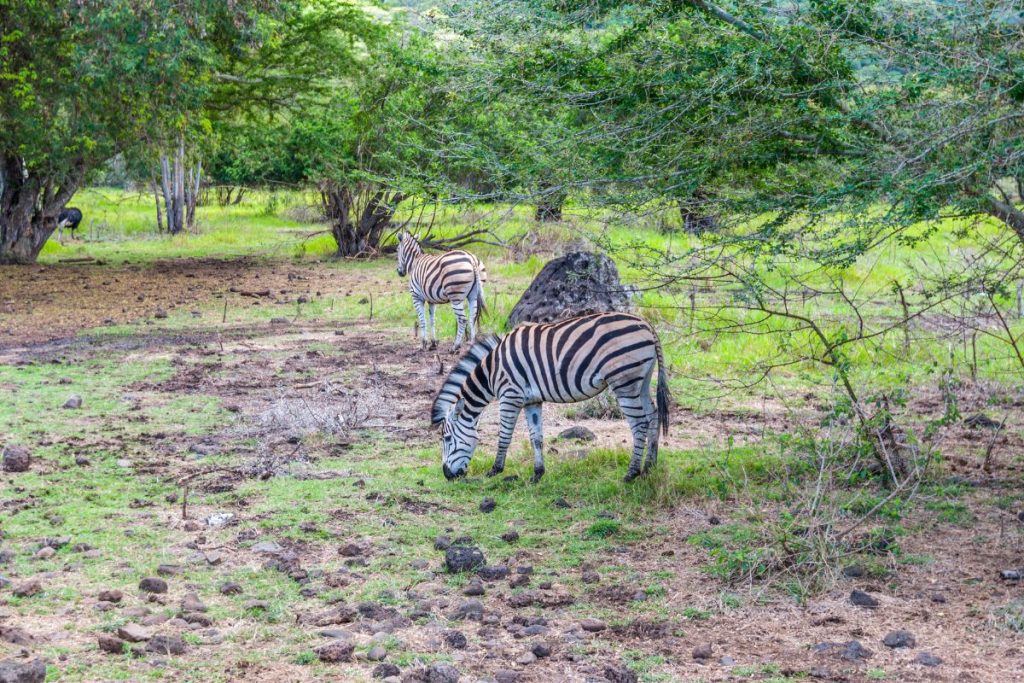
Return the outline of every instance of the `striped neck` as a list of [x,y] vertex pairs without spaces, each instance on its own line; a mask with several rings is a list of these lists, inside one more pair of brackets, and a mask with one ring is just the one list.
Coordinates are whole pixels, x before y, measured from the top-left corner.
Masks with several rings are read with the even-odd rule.
[[493,368],[491,354],[501,341],[496,335],[487,335],[478,338],[454,366],[442,386],[435,400],[432,411],[432,423],[437,425],[449,416],[454,407],[459,416],[465,416],[475,422],[481,412],[495,397],[491,376]]

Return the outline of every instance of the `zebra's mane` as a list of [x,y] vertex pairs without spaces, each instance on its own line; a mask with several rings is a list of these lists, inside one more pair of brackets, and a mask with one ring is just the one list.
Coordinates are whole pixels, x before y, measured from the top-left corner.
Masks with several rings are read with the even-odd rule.
[[422,246],[418,238],[404,228],[398,233],[398,240],[400,244],[404,242],[409,244],[414,253],[422,254],[423,252]]
[[440,424],[448,414],[451,408],[461,399],[463,387],[466,379],[473,371],[497,346],[501,340],[499,336],[492,334],[479,336],[454,366],[439,391],[432,408],[431,421],[434,425]]

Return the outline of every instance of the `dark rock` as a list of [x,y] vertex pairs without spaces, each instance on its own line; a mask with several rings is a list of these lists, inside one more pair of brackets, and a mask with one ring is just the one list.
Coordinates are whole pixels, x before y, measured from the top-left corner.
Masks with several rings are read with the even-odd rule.
[[525,574],[516,574],[509,582],[509,586],[512,588],[518,588],[527,586],[530,582],[530,576]]
[[384,647],[378,646],[373,646],[367,653],[365,658],[369,661],[378,662],[384,660],[387,655],[387,651]]
[[315,651],[320,661],[327,663],[333,663],[350,662],[355,648],[354,644],[346,640],[338,639],[315,648]]
[[0,661],[0,683],[44,683],[46,676],[46,666],[42,659],[36,659],[27,663],[12,659]]
[[627,667],[622,665],[607,665],[604,669],[603,674],[605,678],[613,683],[637,683],[639,675]]
[[479,548],[467,546],[457,546],[453,545],[446,550],[445,564],[449,573],[460,573],[474,570],[485,565],[486,561],[482,552]]
[[454,620],[462,620],[466,619],[478,621],[482,619],[484,610],[481,602],[475,599],[471,599],[464,602],[455,609],[448,617]]
[[880,603],[876,598],[863,591],[857,590],[853,590],[850,595],[850,602],[854,605],[867,608],[876,608]]
[[81,397],[77,395],[71,395],[65,402],[62,407],[66,409],[77,409],[81,408],[83,402]]
[[519,673],[511,670],[503,669],[495,672],[494,677],[495,683],[518,683],[520,677]]
[[477,574],[483,579],[489,581],[495,581],[503,579],[509,575],[509,571],[508,567],[500,565],[491,565],[487,566],[479,567]]
[[713,653],[713,647],[711,643],[706,643],[696,647],[692,652],[692,656],[695,661],[704,661],[710,659]]
[[179,636],[160,634],[152,637],[146,645],[145,651],[151,653],[165,655],[180,655],[185,653],[186,649],[186,644]]
[[168,315],[167,311],[163,309],[159,308],[155,312],[154,317],[157,319],[167,319]]
[[362,550],[356,543],[349,543],[339,549],[339,554],[344,557],[357,557],[363,554]]
[[914,660],[915,663],[928,667],[936,667],[942,664],[943,660],[939,657],[928,652],[920,652]]
[[3,449],[2,456],[0,460],[0,470],[13,473],[29,471],[31,463],[31,455],[29,450],[21,446],[8,445]]
[[544,658],[548,657],[552,654],[552,650],[547,644],[543,643],[536,643],[531,646],[531,651],[536,657],[540,658]]
[[460,546],[472,546],[473,542],[472,536],[468,535],[460,535],[453,541],[453,545]]
[[426,679],[427,683],[458,683],[460,676],[459,672],[452,665],[441,662],[434,662],[426,669]]
[[435,550],[447,550],[452,544],[451,540],[448,536],[444,535],[440,535],[435,538],[434,545]]
[[484,586],[480,579],[474,577],[463,590],[463,594],[467,596],[478,597],[485,594]]
[[166,593],[168,589],[168,585],[166,581],[160,578],[154,577],[147,577],[140,581],[139,589],[145,592],[157,594],[161,594]]
[[845,577],[850,578],[859,578],[865,576],[865,568],[859,564],[853,564],[843,568],[842,572]]
[[465,649],[467,646],[467,638],[462,632],[455,630],[445,632],[444,639],[449,647],[456,649]]
[[190,592],[186,594],[181,603],[181,612],[206,612],[208,608],[199,598],[195,593]]
[[585,631],[594,633],[603,631],[607,628],[607,624],[600,620],[592,618],[585,618],[580,621],[581,628]]
[[909,632],[905,630],[896,630],[887,634],[883,639],[883,643],[886,647],[893,648],[912,648],[916,646],[916,641],[913,635]]
[[98,646],[101,651],[111,654],[124,654],[125,652],[126,641],[116,637],[104,634],[98,635]]
[[99,593],[98,598],[101,601],[113,603],[120,603],[124,597],[120,590],[104,590]]
[[554,507],[559,508],[568,509],[573,506],[563,497],[558,497],[553,503]]
[[374,668],[371,675],[376,679],[382,679],[394,676],[398,677],[401,673],[401,670],[393,664],[387,663],[381,663]]
[[595,441],[597,437],[590,429],[582,426],[574,426],[564,430],[558,434],[558,438],[566,440],[573,440],[589,442]]
[[16,586],[12,591],[14,596],[23,598],[33,596],[43,591],[41,582],[37,579],[32,579]]
[[584,571],[581,577],[583,583],[587,584],[591,584],[600,582],[600,576],[597,572],[593,571]]
[[608,256],[584,252],[571,252],[546,264],[513,308],[507,323],[508,329],[522,322],[547,322],[589,313],[612,311],[629,311],[632,307],[630,291],[621,284],[615,263]]
[[479,506],[480,511],[484,513],[488,513],[493,512],[496,507],[496,501],[491,497],[485,497],[481,502]]
[[224,595],[237,595],[242,593],[243,589],[241,585],[235,582],[229,582],[222,583],[219,589],[220,593]]
[[520,537],[519,533],[513,530],[501,534],[500,538],[507,543],[515,543],[519,541]]
[[841,643],[833,642],[825,642],[816,644],[813,649],[816,653],[823,654],[831,654],[837,656],[841,659],[852,662],[860,662],[873,656],[873,652],[864,647],[859,641],[854,640]]
[[176,564],[168,564],[160,564],[157,569],[157,574],[164,577],[180,575],[184,572],[181,566]]
[[119,628],[117,632],[118,637],[125,641],[134,643],[143,642],[149,640],[152,636],[149,630],[140,625],[132,623],[127,623]]
[[931,602],[936,603],[946,603],[946,598],[944,594],[940,593],[933,593],[930,597]]

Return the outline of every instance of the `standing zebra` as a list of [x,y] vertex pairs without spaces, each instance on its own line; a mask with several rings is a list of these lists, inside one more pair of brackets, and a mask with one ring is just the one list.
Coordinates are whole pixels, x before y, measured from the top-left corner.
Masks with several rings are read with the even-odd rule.
[[[548,323],[520,325],[502,339],[492,334],[477,340],[454,367],[436,397],[432,411],[432,424],[441,425],[444,476],[449,480],[465,475],[478,440],[478,422],[483,409],[493,400],[499,401],[501,426],[496,459],[488,477],[501,473],[520,410],[524,408],[535,457],[533,481],[538,481],[544,473],[541,402],[571,403],[594,397],[609,387],[613,391],[633,433],[633,451],[625,481],[631,481],[657,464],[659,429],[668,434],[669,400],[666,369],[660,342],[652,327],[640,317],[623,313],[600,313]],[[658,366],[657,409],[652,403],[649,391],[656,361]],[[646,445],[647,457],[640,469]]]
[[436,255],[424,254],[420,243],[410,234],[403,230],[398,235],[398,275],[404,277],[408,272],[410,289],[418,317],[423,347],[427,346],[427,327],[424,312],[424,303],[428,304],[429,314],[431,347],[436,346],[435,308],[437,304],[450,302],[457,319],[458,327],[453,352],[460,348],[465,334],[467,320],[465,306],[468,302],[469,333],[468,340],[476,337],[476,326],[485,308],[483,285],[486,281],[486,268],[479,259],[466,251],[456,250]]

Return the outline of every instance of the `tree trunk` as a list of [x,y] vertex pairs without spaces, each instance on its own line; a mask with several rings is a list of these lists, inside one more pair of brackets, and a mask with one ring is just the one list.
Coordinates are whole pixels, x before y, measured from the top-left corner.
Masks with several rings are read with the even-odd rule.
[[164,229],[163,214],[161,206],[161,201],[159,187],[155,177],[153,177],[151,181],[151,187],[154,195],[156,214],[158,233],[163,233]]
[[173,174],[174,191],[173,196],[173,202],[174,223],[175,229],[171,234],[175,234],[181,231],[186,227],[184,223],[185,215],[185,188],[184,165],[184,139],[180,138],[178,147],[175,154]]
[[341,257],[361,257],[378,253],[384,232],[390,224],[399,203],[406,198],[402,192],[390,192],[385,189],[355,188],[325,184],[321,187],[321,199],[326,217],[331,224],[331,232],[337,244],[337,255]]
[[988,214],[1002,221],[1014,231],[1020,240],[1024,241],[1024,211],[1007,202],[1000,201],[994,197],[989,196],[986,210]]
[[[202,173],[202,164],[197,161],[194,168],[186,171],[185,144],[181,137],[172,163],[166,154],[161,156],[161,182],[168,233],[175,235],[184,230],[193,228],[195,224],[195,211],[201,189]],[[160,209],[158,205],[158,223]]]
[[704,233],[717,231],[718,225],[717,218],[713,215],[708,215],[704,211],[708,201],[708,197],[702,189],[698,188],[689,198],[679,200],[679,209],[684,232],[694,235],[700,235]]
[[538,222],[557,222],[562,220],[562,211],[567,196],[564,190],[554,189],[550,186],[544,186],[535,210],[535,220]]
[[167,221],[167,232],[171,234],[175,234],[180,231],[180,225],[175,224],[174,200],[172,190],[172,180],[169,160],[167,155],[161,155],[161,184]]
[[21,158],[7,153],[0,161],[0,247],[0,264],[29,264],[34,263],[46,242],[56,229],[58,214],[77,189],[84,174],[84,164],[80,164],[71,171],[58,188],[52,178],[39,177],[29,172]]

